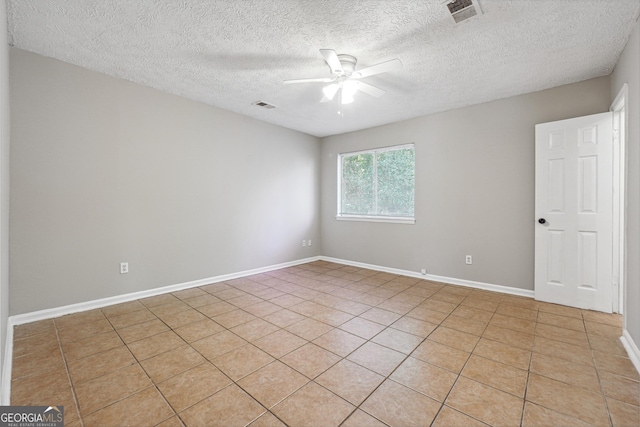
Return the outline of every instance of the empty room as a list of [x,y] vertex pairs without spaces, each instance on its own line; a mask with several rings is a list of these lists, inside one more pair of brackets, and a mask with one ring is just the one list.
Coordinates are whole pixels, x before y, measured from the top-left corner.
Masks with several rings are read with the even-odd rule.
[[464,426],[639,426],[640,414],[640,0],[137,0],[4,0],[0,10],[0,425],[293,427]]

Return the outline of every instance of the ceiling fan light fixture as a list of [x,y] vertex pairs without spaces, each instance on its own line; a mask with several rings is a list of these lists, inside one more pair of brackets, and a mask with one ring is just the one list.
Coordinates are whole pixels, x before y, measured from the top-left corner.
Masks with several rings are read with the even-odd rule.
[[342,83],[341,105],[353,103],[355,94],[358,90],[359,82],[355,80],[347,80]]
[[359,82],[355,80],[345,80],[343,84],[343,91],[347,92],[348,96],[351,97],[358,91]]
[[[384,95],[385,91],[365,82],[360,81],[359,79],[383,73],[397,70],[402,68],[402,62],[397,58],[360,69],[356,72],[357,59],[353,56],[345,54],[338,55],[334,50],[328,49],[320,49],[320,52],[324,58],[330,69],[332,77],[285,80],[284,84],[303,83],[329,83],[323,89],[323,97],[319,102],[324,103],[334,100],[340,90],[341,104],[348,104],[354,102],[354,96],[356,92],[361,91],[373,97],[379,97]],[[449,1],[463,1],[461,0],[446,0]]]
[[342,90],[341,99],[341,103],[342,105],[349,104],[353,102],[354,102],[353,94],[343,88]]
[[329,100],[332,100],[339,89],[340,87],[338,84],[334,83],[331,84],[326,86],[323,89],[324,96]]

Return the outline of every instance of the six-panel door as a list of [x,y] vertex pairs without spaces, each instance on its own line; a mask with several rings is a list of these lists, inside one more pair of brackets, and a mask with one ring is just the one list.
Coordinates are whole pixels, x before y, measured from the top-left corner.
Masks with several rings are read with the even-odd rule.
[[603,113],[595,115],[536,125],[535,234],[535,296],[538,300],[607,312],[612,311],[612,192],[613,180],[612,137],[612,113]]

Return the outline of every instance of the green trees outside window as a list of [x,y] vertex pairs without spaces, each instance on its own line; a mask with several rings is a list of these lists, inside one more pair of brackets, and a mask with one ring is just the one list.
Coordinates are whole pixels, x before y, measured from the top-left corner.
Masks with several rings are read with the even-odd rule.
[[340,198],[339,215],[369,216],[384,217],[414,217],[415,157],[413,144],[355,153],[340,154]]

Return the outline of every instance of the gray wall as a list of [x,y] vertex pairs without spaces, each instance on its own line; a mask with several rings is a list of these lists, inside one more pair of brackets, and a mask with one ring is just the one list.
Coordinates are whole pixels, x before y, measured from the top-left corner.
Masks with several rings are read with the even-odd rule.
[[[11,49],[11,79],[12,125],[10,265],[11,314],[17,314],[262,267],[319,255],[319,245],[302,248],[303,238],[319,243],[319,139],[24,51]],[[130,274],[119,275],[119,262],[129,261]]]
[[[6,0],[0,4],[0,366],[3,366],[6,342],[6,334],[9,311],[9,208],[10,174],[9,162],[10,148],[10,126],[9,111],[10,107],[9,88],[9,49],[7,37],[7,25]],[[2,401],[8,401],[8,396],[2,396]]]
[[626,255],[627,265],[625,311],[625,319],[626,327],[636,344],[640,346],[640,23],[637,22],[634,30],[611,76],[611,102],[616,97],[624,84],[628,82],[628,106],[627,171],[627,210]]
[[[426,268],[429,274],[533,290],[534,256],[534,124],[608,111],[610,103],[610,84],[608,76],[570,85],[427,116],[389,125],[323,139],[322,164],[321,226],[324,256],[419,272],[421,268]],[[415,225],[336,221],[336,161],[338,153],[413,142],[416,147],[416,172]],[[467,253],[473,256],[473,265],[465,265],[464,257]]]

